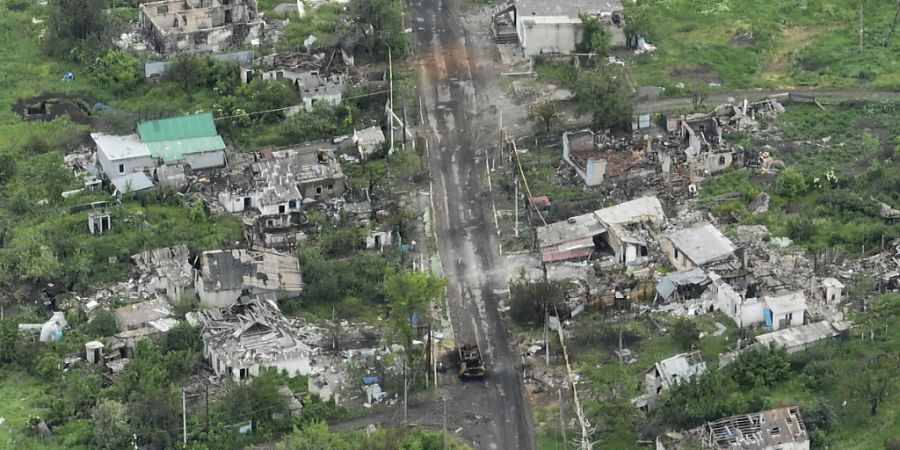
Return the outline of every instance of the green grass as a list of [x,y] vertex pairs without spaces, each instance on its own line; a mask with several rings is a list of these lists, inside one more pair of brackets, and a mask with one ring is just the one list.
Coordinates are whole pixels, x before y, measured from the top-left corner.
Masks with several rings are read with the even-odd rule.
[[326,3],[313,10],[308,9],[303,17],[294,17],[282,32],[276,46],[279,51],[297,51],[304,48],[303,43],[309,35],[313,35],[317,40],[317,45],[325,45],[340,38],[340,23],[339,18],[342,14],[343,5],[335,3]]
[[[827,247],[841,247],[845,253],[858,254],[865,248],[869,252],[881,246],[883,235],[886,242],[900,235],[900,226],[884,224],[880,216],[880,208],[873,198],[897,208],[900,203],[900,177],[895,154],[900,127],[897,105],[888,103],[853,103],[829,106],[826,110],[801,105],[789,106],[786,113],[771,124],[778,130],[778,139],[754,138],[753,146],[771,145],[774,156],[784,161],[785,165],[802,176],[802,185],[796,194],[780,192],[778,188],[778,175],[736,170],[705,181],[701,188],[701,200],[730,192],[739,192],[743,196],[738,200],[712,206],[712,212],[722,215],[734,211],[748,223],[765,224],[775,235],[791,237],[798,245],[820,252]],[[771,195],[769,212],[751,217],[745,207],[762,191]]]
[[68,442],[64,437],[84,422],[72,421],[64,426],[55,429],[55,436],[47,439],[42,439],[30,434],[26,423],[32,416],[43,417],[47,410],[48,399],[42,387],[45,382],[23,372],[5,371],[0,376],[0,398],[4,398],[0,405],[0,417],[6,420],[0,425],[0,447],[7,448],[15,448],[23,450],[86,448],[72,442]]
[[743,1],[729,0],[641,0],[636,4],[625,2],[625,17],[658,48],[654,53],[638,56],[631,77],[636,85],[663,85],[669,93],[678,94],[675,83],[720,83],[725,88],[808,86],[825,86],[840,87],[861,85],[888,89],[900,86],[900,61],[896,57],[900,47],[900,40],[896,36],[884,47],[884,42],[896,9],[889,1],[864,0],[866,40],[864,51],[860,52],[858,46],[858,3],[839,0],[788,0],[784,1],[754,0]]

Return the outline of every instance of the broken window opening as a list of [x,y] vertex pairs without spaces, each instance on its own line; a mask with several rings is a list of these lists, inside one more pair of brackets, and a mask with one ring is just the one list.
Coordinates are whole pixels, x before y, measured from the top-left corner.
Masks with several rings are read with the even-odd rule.
[[285,212],[285,206],[283,203],[281,206],[280,204],[278,208],[279,214],[284,214]]
[[322,187],[320,186],[316,186],[316,196],[318,196],[322,194]]
[[124,164],[119,164],[118,169],[120,174],[124,174],[125,172],[125,168]]

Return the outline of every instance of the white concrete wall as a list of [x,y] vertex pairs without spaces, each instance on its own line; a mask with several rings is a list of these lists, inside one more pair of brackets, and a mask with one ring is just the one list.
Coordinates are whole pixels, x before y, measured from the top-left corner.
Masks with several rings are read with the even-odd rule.
[[190,164],[192,170],[226,166],[225,165],[225,152],[223,150],[209,152],[185,154],[184,159],[185,163]]
[[227,192],[222,192],[218,194],[218,200],[228,212],[244,212],[244,199],[248,197],[251,199],[250,204],[252,208],[255,204],[255,199],[250,195],[233,195]]
[[[803,310],[799,310],[779,315],[773,315],[773,325],[771,329],[776,330],[789,327],[803,325],[804,321],[805,311]],[[791,315],[791,320],[783,328],[781,325],[781,321],[786,319],[789,314]]]
[[[156,161],[151,155],[128,158],[124,158],[113,160],[109,159],[104,152],[98,150],[97,157],[103,171],[110,179],[116,178],[123,175],[133,173],[148,168],[156,167]],[[119,171],[119,164],[124,165],[124,171]]]
[[339,106],[342,100],[342,96],[339,92],[335,94],[321,94],[303,95],[302,99],[304,103],[304,108],[308,111],[313,111],[313,104],[317,102],[323,102],[329,104],[333,106]]
[[638,248],[637,244],[630,243],[626,243],[624,247],[624,262],[627,264],[635,260],[639,257]]
[[[293,377],[299,375],[307,375],[310,371],[310,361],[308,356],[304,355],[297,355],[288,359],[280,360],[279,361],[240,367],[232,367],[231,377],[236,382],[240,382],[240,377],[241,369],[247,369],[250,377],[255,377],[259,375],[262,370],[277,369],[279,372],[286,371],[289,377]],[[217,373],[221,376],[226,376],[229,374],[221,373]],[[224,366],[222,370],[224,373]]]
[[234,304],[241,295],[241,289],[231,290],[208,291],[204,285],[203,277],[198,275],[196,278],[195,287],[202,304],[211,307],[224,307]]
[[842,289],[835,287],[827,287],[826,290],[826,300],[830,303],[839,303],[841,299],[842,293]]
[[765,323],[765,318],[764,313],[765,307],[765,303],[759,299],[747,299],[739,306],[740,320],[739,325],[743,328],[757,324]]
[[526,56],[533,56],[541,54],[542,50],[548,50],[552,49],[561,53],[571,53],[575,51],[575,45],[579,41],[581,33],[581,22],[577,17],[573,19],[566,17],[524,17],[520,16],[517,25],[517,30],[519,34],[519,38]]
[[594,186],[602,184],[606,173],[607,163],[607,159],[590,159],[587,163],[585,181],[588,186]]

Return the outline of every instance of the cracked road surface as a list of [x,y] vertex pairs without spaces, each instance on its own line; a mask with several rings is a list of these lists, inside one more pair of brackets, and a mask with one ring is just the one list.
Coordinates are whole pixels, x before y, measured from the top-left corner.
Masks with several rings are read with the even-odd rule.
[[419,0],[413,4],[417,42],[416,55],[420,60],[419,89],[429,144],[428,158],[431,169],[437,238],[442,265],[448,280],[449,311],[456,341],[460,343],[478,343],[488,366],[488,374],[484,381],[465,382],[453,380],[459,386],[447,386],[454,413],[479,418],[468,421],[461,433],[481,449],[534,449],[530,414],[523,390],[521,358],[512,348],[506,326],[497,309],[498,296],[493,291],[507,287],[505,277],[493,270],[497,264],[504,264],[495,228],[487,167],[490,156],[499,140],[499,131],[490,132],[490,125],[499,123],[496,106],[502,93],[499,83],[500,73],[489,55],[490,43],[486,36],[467,34],[456,5],[443,0]]

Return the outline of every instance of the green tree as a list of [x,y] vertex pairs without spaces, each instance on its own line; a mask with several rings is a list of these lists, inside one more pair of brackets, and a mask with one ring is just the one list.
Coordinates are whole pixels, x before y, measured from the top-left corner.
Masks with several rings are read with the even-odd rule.
[[402,12],[399,0],[352,0],[351,5],[351,11],[358,23],[371,25],[374,35],[370,36],[370,45],[378,56],[387,57],[389,48],[393,58],[401,58],[406,56],[411,48],[411,41],[403,29]]
[[180,392],[170,387],[154,386],[142,392],[136,393],[128,403],[128,414],[132,427],[132,432],[137,435],[139,444],[158,449],[169,448],[175,443],[180,432],[181,421]]
[[47,52],[56,57],[70,56],[70,52],[77,46],[99,48],[99,47],[109,28],[109,21],[108,16],[105,12],[106,4],[105,0],[49,0],[48,5],[48,15],[45,42]]
[[128,411],[125,405],[115,400],[103,400],[94,407],[92,413],[92,425],[95,448],[111,449],[109,450],[126,448],[130,442],[131,437],[130,428],[128,422]]
[[803,175],[791,168],[786,168],[779,173],[776,180],[776,191],[787,199],[791,199],[795,198],[804,192],[805,188],[805,183]]
[[195,55],[191,54],[180,54],[166,66],[165,77],[166,81],[170,82],[178,86],[187,96],[189,101],[193,101],[193,91],[203,82],[205,77],[203,73],[204,65],[202,61]]
[[585,71],[578,74],[574,89],[576,96],[576,109],[581,114],[592,114],[592,126],[597,129],[623,128],[630,123],[632,115],[632,107],[629,101],[629,95],[624,80],[624,74],[611,66],[603,66],[595,71]]
[[611,43],[611,35],[597,17],[584,12],[578,14],[582,24],[582,40],[576,46],[577,51],[583,53],[595,53],[601,55],[608,53]]
[[695,344],[699,341],[699,329],[694,321],[684,318],[679,318],[672,324],[672,338],[681,350],[687,351],[692,349]]
[[544,318],[547,313],[554,315],[556,310],[561,307],[565,299],[565,291],[560,283],[555,281],[532,281],[526,278],[523,271],[518,278],[511,281],[509,285],[510,289],[510,312],[512,320],[522,325],[540,325],[544,323]]
[[848,383],[853,391],[869,406],[870,415],[875,416],[880,405],[897,391],[898,381],[896,375],[900,370],[900,359],[895,355],[882,354],[866,362],[861,370],[856,370],[848,374]]
[[87,336],[94,337],[106,337],[111,336],[117,332],[115,315],[112,311],[105,309],[100,309],[95,312],[94,315],[85,327],[85,332]]
[[47,381],[56,381],[60,379],[62,372],[63,361],[61,357],[52,351],[45,351],[38,360],[35,366],[35,372],[43,379]]
[[331,258],[341,258],[350,256],[355,252],[365,247],[365,230],[361,227],[353,225],[344,225],[323,233],[319,240],[323,254]]
[[444,280],[436,277],[427,272],[399,271],[390,268],[386,273],[384,283],[384,290],[388,305],[388,314],[391,331],[397,336],[405,349],[407,361],[406,367],[412,367],[416,352],[412,350],[413,340],[417,337],[413,321],[414,316],[419,324],[428,323],[431,319],[429,312],[429,304],[438,299],[443,292]]
[[19,332],[17,322],[9,318],[0,320],[0,365],[8,365],[17,361],[23,343],[22,338]]
[[550,100],[537,103],[530,107],[528,115],[529,120],[538,125],[547,133],[551,132],[558,122],[560,112],[558,102]]
[[790,371],[790,363],[787,357],[787,352],[782,348],[755,348],[741,353],[738,358],[724,369],[725,374],[741,386],[750,389],[757,387],[771,387],[785,379]]
[[61,421],[65,421],[75,417],[82,417],[88,414],[96,403],[98,399],[100,390],[100,380],[99,376],[84,369],[76,369],[66,372],[65,378],[61,395],[59,397],[60,401],[59,405],[51,408],[61,419]]
[[144,72],[140,59],[132,53],[121,50],[110,50],[96,58],[90,69],[94,79],[99,85],[112,88],[114,92],[121,94],[130,93],[144,81]]
[[276,370],[261,370],[261,372],[249,382],[239,384],[231,383],[222,404],[227,415],[233,420],[242,420],[253,419],[255,428],[260,422],[267,422],[272,420],[273,415],[286,412],[287,406],[287,400],[279,391],[281,384],[280,377]]
[[199,351],[200,347],[200,333],[198,329],[193,327],[185,321],[180,321],[177,325],[171,328],[167,333],[165,339],[165,346],[168,351],[182,351],[184,350]]

